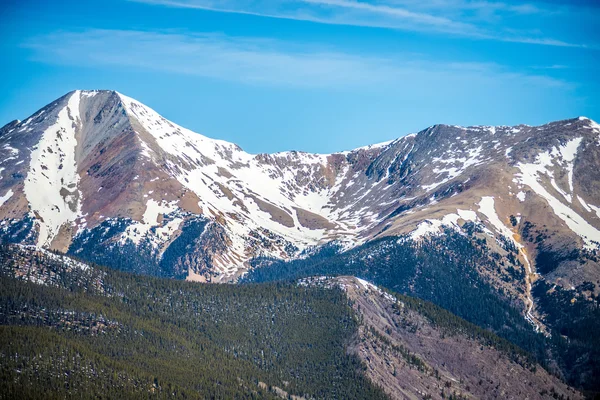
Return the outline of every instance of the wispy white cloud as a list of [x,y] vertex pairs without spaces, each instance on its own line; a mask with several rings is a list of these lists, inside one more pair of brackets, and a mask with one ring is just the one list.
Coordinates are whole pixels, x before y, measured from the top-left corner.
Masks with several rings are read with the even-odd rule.
[[532,69],[537,70],[566,70],[575,68],[576,67],[560,64],[553,64],[551,65],[536,65],[531,67]]
[[220,34],[191,34],[118,30],[88,30],[80,32],[59,32],[33,38],[23,45],[32,51],[32,58],[37,61],[91,67],[123,67],[141,70],[152,70],[185,75],[240,82],[253,85],[305,87],[338,87],[342,88],[367,87],[371,90],[394,87],[399,90],[405,85],[431,87],[433,82],[458,87],[475,81],[483,85],[506,83],[519,86],[552,87],[568,88],[569,83],[541,75],[514,72],[496,64],[478,63],[442,62],[416,58],[413,54],[386,56],[359,55],[330,49],[268,39],[231,37]]
[[499,1],[487,1],[483,0],[479,1],[467,0],[431,0],[427,1],[411,0],[386,0],[391,4],[417,10],[429,10],[429,12],[442,12],[448,15],[458,15],[473,12],[483,13],[483,15],[493,13],[499,13],[525,15],[544,14],[550,12],[548,9],[532,3],[519,2],[515,4]]
[[362,2],[342,0],[288,0],[278,1],[260,0],[256,1],[236,0],[225,0],[216,2],[209,0],[128,0],[134,2],[178,8],[200,9],[219,12],[245,14],[266,17],[297,20],[336,25],[350,25],[394,29],[403,29],[419,31],[434,31],[448,33],[468,33],[472,35],[478,35],[477,28],[471,25],[453,21],[449,19],[425,13],[420,13],[386,5],[374,5]]
[[513,28],[502,26],[502,22],[514,16],[542,16],[557,13],[559,9],[551,10],[532,3],[511,3],[495,1],[443,0],[424,1],[410,0],[374,0],[370,1],[346,0],[284,0],[280,1],[254,0],[128,0],[141,3],[171,7],[209,10],[221,12],[247,14],[266,17],[299,20],[327,24],[347,25],[454,35],[471,38],[564,47],[591,47],[583,43],[575,43],[540,34],[536,24],[537,18],[531,18],[526,27],[522,26],[523,18]]
[[394,68],[384,59],[362,57],[338,52],[301,50],[296,52],[283,51],[280,42],[259,38],[235,38],[217,34],[188,34],[114,30],[89,30],[82,32],[60,32],[32,39],[24,45],[34,51],[33,58],[39,61],[91,66],[96,65],[142,68],[204,77],[272,85],[328,86],[361,84],[373,84],[394,74]]
[[425,13],[411,11],[405,8],[394,7],[386,4],[373,4],[365,2],[361,2],[352,0],[301,0],[303,3],[324,6],[335,7],[344,9],[357,10],[377,15],[381,15],[408,21],[420,24],[426,24],[432,27],[444,29],[473,29],[472,26],[451,20],[447,18]]

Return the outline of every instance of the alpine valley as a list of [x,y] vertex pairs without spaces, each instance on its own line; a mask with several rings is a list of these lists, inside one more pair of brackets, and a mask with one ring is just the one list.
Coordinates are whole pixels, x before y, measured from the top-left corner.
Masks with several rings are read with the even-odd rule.
[[311,154],[297,151],[251,155],[231,143],[202,136],[170,122],[145,105],[116,91],[74,91],[66,94],[23,121],[14,121],[0,128],[0,284],[0,371],[4,396],[37,397],[49,388],[58,398],[107,395],[109,387],[133,397],[276,398],[592,398],[600,393],[600,124],[582,117],[536,126],[433,126],[388,142],[332,154]]

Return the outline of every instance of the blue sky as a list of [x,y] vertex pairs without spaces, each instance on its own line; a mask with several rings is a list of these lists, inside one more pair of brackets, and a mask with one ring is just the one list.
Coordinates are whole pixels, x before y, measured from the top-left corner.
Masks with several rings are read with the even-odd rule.
[[5,1],[0,7],[0,47],[2,75],[0,82],[0,124],[23,118],[72,89],[114,89],[142,101],[176,123],[208,136],[233,141],[251,153],[293,150],[332,152],[396,138],[437,123],[465,125],[536,124],[583,115],[600,121],[600,5],[584,1],[544,1],[525,2],[474,0],[280,0],[197,0]]

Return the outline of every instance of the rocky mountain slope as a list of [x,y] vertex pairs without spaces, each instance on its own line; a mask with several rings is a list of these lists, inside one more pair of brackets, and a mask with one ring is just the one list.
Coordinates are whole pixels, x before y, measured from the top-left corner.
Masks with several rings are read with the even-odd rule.
[[372,381],[381,386],[392,399],[494,398],[503,399],[583,398],[582,394],[569,387],[535,363],[528,356],[513,345],[431,304],[406,296],[393,295],[364,280],[353,277],[342,276],[334,278],[320,277],[303,280],[303,284],[325,287],[341,287],[352,302],[352,306],[361,321],[356,337],[348,351],[359,356],[367,366],[366,374]]
[[[143,254],[138,272],[200,280],[234,280],[248,268],[248,260],[260,255],[288,259],[301,255],[304,250],[335,240],[347,249],[383,236],[408,234],[414,239],[445,226],[456,228],[468,221],[483,223],[490,235],[507,238],[522,250],[520,258],[534,278],[534,260],[539,254],[553,261],[549,271],[556,281],[566,286],[598,280],[598,263],[589,260],[574,273],[569,255],[574,251],[594,251],[600,240],[600,126],[586,117],[534,127],[463,127],[440,125],[386,143],[329,155],[296,152],[250,155],[232,143],[210,139],[174,124],[137,101],[114,91],[73,91],[20,122],[12,122],[0,129],[0,214],[3,239],[55,249],[120,267],[129,253]],[[526,240],[524,233],[534,238],[533,242]]]

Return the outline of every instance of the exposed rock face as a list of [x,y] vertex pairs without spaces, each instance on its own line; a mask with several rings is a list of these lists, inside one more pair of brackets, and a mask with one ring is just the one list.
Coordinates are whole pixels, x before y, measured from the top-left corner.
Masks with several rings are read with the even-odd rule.
[[[82,255],[125,246],[144,250],[155,271],[165,268],[167,277],[187,275],[209,280],[231,280],[243,273],[250,258],[261,255],[290,259],[309,247],[337,240],[347,249],[381,236],[410,234],[414,240],[427,233],[437,233],[442,225],[457,227],[467,220],[483,222],[491,234],[506,237],[522,250],[522,258],[534,281],[536,258],[551,259],[543,273],[565,287],[600,279],[597,253],[600,240],[600,125],[584,117],[535,127],[462,127],[438,125],[391,142],[329,155],[290,152],[250,155],[231,143],[210,139],[176,125],[135,100],[113,91],[74,91],[47,106],[22,122],[14,121],[0,129],[0,215],[4,240],[19,241]],[[194,237],[178,240],[190,220],[210,221],[210,233],[196,228]],[[574,251],[583,266],[575,271],[572,265]],[[178,242],[180,254],[167,250]],[[96,252],[84,247],[97,246]]]

